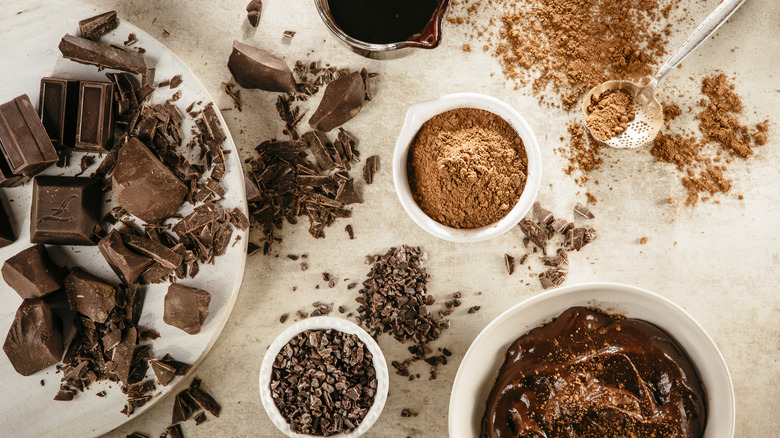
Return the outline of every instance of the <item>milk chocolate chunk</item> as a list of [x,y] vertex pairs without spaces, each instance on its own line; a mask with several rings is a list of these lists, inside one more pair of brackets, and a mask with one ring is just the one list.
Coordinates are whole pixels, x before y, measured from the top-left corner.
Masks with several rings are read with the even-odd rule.
[[59,49],[64,57],[79,63],[97,66],[99,68],[109,68],[139,74],[146,74],[147,68],[144,59],[139,55],[129,52],[123,50],[110,45],[92,41],[88,39],[70,35],[66,35],[60,40]]
[[130,249],[124,242],[120,233],[115,230],[113,230],[99,242],[98,247],[106,260],[118,277],[126,284],[134,284],[141,275],[153,262],[152,258],[142,255]]
[[79,82],[75,80],[47,77],[41,79],[39,106],[39,115],[46,131],[55,148],[71,148],[75,146],[76,124],[76,117],[78,112]]
[[208,316],[209,312],[210,294],[203,290],[174,283],[170,285],[164,300],[164,312],[163,319],[165,323],[179,328],[192,335],[199,333],[203,324]]
[[39,117],[27,95],[21,95],[10,101],[0,105],[0,148],[11,172],[15,175],[32,175],[58,161],[59,157]]
[[357,115],[361,109],[365,94],[365,85],[359,72],[354,72],[329,83],[326,87],[321,101],[314,114],[310,118],[309,123],[312,128],[322,131],[329,131],[345,123]]
[[75,148],[79,150],[101,152],[106,152],[112,148],[115,123],[113,109],[114,82],[100,82],[84,81],[80,83]]
[[23,376],[28,376],[59,362],[64,352],[61,321],[50,309],[46,303],[39,299],[25,299],[17,311],[3,346],[3,350],[16,371]]
[[157,381],[160,385],[166,386],[172,381],[176,374],[176,368],[162,361],[158,360],[153,360],[149,362],[156,377]]
[[16,236],[11,225],[8,214],[6,212],[4,204],[0,199],[0,248],[10,245],[16,241]]
[[62,288],[65,271],[51,261],[44,245],[39,244],[26,249],[5,261],[2,268],[2,275],[7,284],[12,288],[23,298],[42,298]]
[[99,239],[96,233],[100,228],[102,197],[102,184],[99,179],[75,177],[53,176],[36,176],[33,182],[32,203],[30,218],[30,239],[32,243],[42,243],[72,245],[96,245]]
[[91,40],[97,40],[97,39],[118,27],[118,20],[116,11],[111,11],[79,21],[79,27],[82,37]]
[[100,323],[105,323],[112,309],[117,305],[116,296],[116,289],[111,285],[79,268],[74,268],[69,275],[65,278],[64,285],[70,309],[80,313],[95,322]]
[[115,167],[112,176],[112,183],[115,202],[124,209],[141,219],[148,222],[158,222],[174,214],[182,204],[184,198],[188,191],[186,187],[171,170],[162,163],[147,147],[136,138],[132,138],[120,149]]
[[230,71],[238,84],[245,88],[255,88],[268,91],[293,93],[297,87],[292,72],[282,57],[271,52],[247,45],[235,40],[233,45],[233,49],[227,64]]

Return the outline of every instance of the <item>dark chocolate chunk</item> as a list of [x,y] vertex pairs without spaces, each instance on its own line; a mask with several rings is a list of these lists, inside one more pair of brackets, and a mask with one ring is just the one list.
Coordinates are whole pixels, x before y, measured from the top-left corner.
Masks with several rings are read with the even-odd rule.
[[64,281],[64,285],[69,305],[70,308],[98,323],[105,323],[108,318],[109,314],[117,304],[116,297],[116,289],[110,284],[86,272],[79,268],[74,268]]
[[115,202],[124,209],[147,222],[158,222],[174,214],[182,204],[184,197],[188,192],[187,188],[171,170],[164,164],[142,143],[137,138],[131,138],[120,150],[112,176],[112,184]]
[[179,424],[175,424],[166,428],[166,431],[168,438],[184,438],[184,436],[180,425]]
[[154,240],[139,236],[127,234],[122,236],[125,244],[142,255],[147,256],[159,263],[164,267],[170,269],[175,269],[183,262],[183,257],[161,243]]
[[282,57],[273,53],[247,45],[235,40],[233,45],[233,49],[227,64],[230,71],[238,84],[245,88],[256,88],[269,91],[294,93],[296,87],[295,80],[291,71]]
[[261,12],[262,10],[262,1],[260,0],[250,0],[246,7],[246,11],[249,12],[255,11],[257,12]]
[[99,152],[107,152],[112,147],[115,125],[113,108],[114,82],[102,82],[82,81],[79,88],[78,111],[75,148],[79,150]]
[[191,383],[189,393],[196,402],[204,409],[216,417],[219,417],[221,411],[221,407],[212,396],[203,390],[200,386],[200,379],[194,379]]
[[354,231],[354,230],[351,224],[349,224],[345,226],[345,230],[347,233],[351,241],[352,240],[355,238]]
[[111,372],[117,378],[126,386],[130,384],[130,377],[134,353],[138,338],[136,327],[132,327],[122,330],[122,339],[112,351],[111,360],[117,367]]
[[220,121],[213,103],[208,103],[203,110],[203,120],[204,120],[208,135],[216,142],[220,144],[226,139],[226,135],[222,129]]
[[33,182],[32,203],[30,218],[30,242],[35,243],[42,243],[68,245],[96,245],[99,239],[97,233],[100,229],[102,198],[102,183],[99,179],[58,176],[36,176]]
[[526,236],[536,245],[543,250],[545,249],[547,238],[547,234],[540,226],[526,218],[523,218],[518,225]]
[[58,154],[46,132],[45,128],[27,95],[21,95],[10,101],[0,105],[0,148],[11,172],[16,175],[33,175],[59,160]]
[[198,407],[197,405],[191,397],[187,388],[176,395],[172,413],[172,424],[180,423],[189,419]]
[[156,377],[157,381],[160,385],[166,386],[172,381],[176,374],[176,368],[164,362],[157,360],[153,360],[149,362]]
[[260,17],[262,12],[262,4],[261,0],[252,0],[246,5],[247,17],[252,27],[257,27],[259,22]]
[[515,270],[515,258],[512,256],[508,254],[504,254],[504,257],[505,265],[509,275],[513,274]]
[[202,413],[197,414],[194,418],[196,425],[199,425],[206,421],[207,421],[207,416],[206,418],[205,412],[200,412]]
[[554,222],[549,226],[557,233],[564,233],[566,229],[569,224],[568,220],[563,218],[558,218],[554,220]]
[[233,222],[239,230],[245,230],[249,227],[250,223],[248,218],[240,208],[241,207],[236,207],[232,210],[231,214],[233,218]]
[[315,131],[310,131],[302,134],[302,139],[308,144],[309,150],[314,157],[321,170],[326,171],[331,169],[334,167],[334,163],[329,154],[322,140]]
[[361,109],[365,93],[365,86],[359,72],[354,72],[331,82],[326,87],[321,102],[309,121],[310,126],[314,129],[327,132],[345,123],[357,115]]
[[153,259],[135,252],[126,246],[121,234],[115,230],[113,230],[99,242],[98,247],[111,268],[125,284],[130,284],[135,283],[142,273],[153,263]]
[[379,165],[379,157],[376,155],[367,158],[363,168],[363,174],[364,180],[366,184],[373,184],[374,174],[378,171]]
[[539,223],[549,227],[555,219],[551,211],[544,209],[538,201],[533,204],[533,209],[534,215]]
[[0,199],[0,248],[2,248],[12,244],[16,241],[16,236],[10,222],[9,216],[6,211],[4,203],[2,199]]
[[339,188],[335,200],[346,205],[354,203],[362,203],[363,201],[359,194],[357,192],[354,187],[354,180],[351,178],[344,181]]
[[42,298],[62,288],[65,271],[51,261],[44,245],[39,244],[26,249],[13,256],[5,261],[2,268],[2,275],[7,284],[12,288],[23,298]]
[[[4,154],[0,152],[0,187],[16,187],[28,181],[30,177],[23,175],[14,175],[10,168],[6,158]],[[1,142],[0,146],[2,146]]]
[[3,350],[16,371],[23,376],[28,376],[59,362],[63,355],[63,345],[61,321],[41,299],[25,299],[16,313],[3,346]]
[[125,71],[138,74],[145,74],[147,69],[144,58],[136,54],[128,52],[113,46],[70,35],[66,35],[60,40],[59,49],[64,57],[79,63],[97,66],[99,68],[108,68]]
[[544,272],[539,275],[540,281],[543,288],[546,289],[559,286],[565,281],[566,274],[567,272],[556,267],[553,267]]
[[98,40],[100,37],[117,28],[119,24],[116,11],[110,11],[105,13],[101,14],[79,21],[79,27],[82,37],[91,40]]
[[41,79],[39,105],[39,114],[45,129],[55,148],[71,148],[75,146],[76,126],[76,117],[78,112],[79,82],[75,80],[46,77]]
[[55,394],[54,400],[57,401],[71,401],[75,398],[76,391],[67,389],[61,387],[56,395]]
[[244,176],[245,189],[248,202],[257,202],[261,200],[262,196],[260,191],[256,183],[247,175]]
[[184,286],[177,283],[170,285],[164,300],[164,312],[163,319],[165,323],[179,328],[192,335],[200,332],[201,328],[208,316],[209,312],[209,305],[211,297],[209,293],[200,289]]
[[169,86],[171,89],[176,88],[183,82],[182,77],[181,75],[175,75],[170,79]]
[[591,219],[595,218],[595,217],[591,211],[585,206],[580,203],[577,203],[574,208],[574,212],[587,219]]

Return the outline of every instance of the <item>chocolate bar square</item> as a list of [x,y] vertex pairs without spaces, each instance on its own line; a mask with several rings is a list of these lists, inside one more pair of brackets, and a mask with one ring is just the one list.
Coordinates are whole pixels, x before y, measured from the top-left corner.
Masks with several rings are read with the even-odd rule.
[[76,150],[107,152],[113,144],[114,126],[113,102],[114,84],[110,82],[103,82],[81,81],[79,89],[78,111],[75,146]]
[[36,245],[22,251],[5,261],[1,269],[3,280],[23,298],[41,298],[61,289],[65,275],[64,270],[52,262],[44,245]]
[[30,239],[32,243],[42,243],[76,245],[96,245],[99,239],[97,233],[101,216],[102,193],[100,180],[91,178],[68,177],[60,176],[37,176],[33,182],[33,187],[30,232]]
[[21,95],[10,101],[0,105],[0,148],[12,175],[32,175],[58,161],[58,155],[40,119],[27,95]]
[[41,79],[39,106],[39,114],[45,129],[55,148],[71,148],[75,146],[76,118],[78,112],[79,82],[75,80],[46,77]]

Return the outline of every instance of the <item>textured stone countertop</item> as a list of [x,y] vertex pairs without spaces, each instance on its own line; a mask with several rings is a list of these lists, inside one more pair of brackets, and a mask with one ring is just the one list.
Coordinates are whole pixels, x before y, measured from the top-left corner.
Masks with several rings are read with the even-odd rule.
[[[416,102],[459,91],[482,92],[507,101],[526,118],[538,136],[543,158],[543,180],[538,199],[557,215],[573,218],[572,207],[590,191],[599,200],[592,208],[599,239],[571,257],[567,284],[592,281],[615,281],[647,288],[673,300],[693,315],[711,335],[725,357],[732,374],[737,403],[736,437],[775,437],[780,426],[780,294],[777,289],[780,282],[780,132],[775,120],[780,114],[780,25],[780,1],[749,0],[725,26],[662,84],[662,96],[695,92],[702,77],[720,70],[734,77],[752,123],[771,118],[770,141],[746,164],[736,159],[729,167],[734,184],[731,193],[693,208],[665,203],[668,198],[685,199],[679,176],[672,166],[655,163],[648,152],[607,151],[604,165],[591,178],[601,182],[581,189],[562,169],[567,161],[556,151],[571,115],[539,105],[535,97],[504,83],[497,62],[482,50],[464,53],[464,30],[445,23],[442,46],[392,61],[369,61],[351,53],[328,33],[310,0],[266,0],[258,29],[248,26],[244,0],[90,0],[100,8],[111,9],[159,39],[193,69],[222,109],[233,107],[220,82],[232,79],[225,65],[234,39],[282,53],[289,62],[321,60],[336,66],[379,72],[374,85],[375,98],[345,127],[357,136],[362,157],[378,154],[382,165],[373,185],[362,187],[365,203],[354,208],[353,217],[326,229],[327,239],[315,240],[309,236],[305,219],[296,226],[285,225],[278,258],[259,255],[249,257],[237,305],[215,346],[195,372],[223,407],[222,415],[196,427],[192,420],[182,426],[187,437],[232,436],[236,437],[281,436],[260,405],[257,384],[261,360],[269,343],[294,319],[280,325],[279,315],[310,307],[317,299],[355,309],[356,290],[348,290],[343,280],[333,289],[316,289],[325,270],[339,278],[362,282],[369,269],[363,258],[401,244],[419,245],[428,253],[429,291],[442,301],[456,291],[463,291],[465,304],[452,315],[452,326],[435,345],[454,352],[448,365],[440,367],[438,378],[411,381],[391,373],[391,391],[382,416],[367,437],[439,437],[447,435],[447,414],[450,390],[461,359],[480,330],[505,309],[542,291],[538,279],[525,269],[508,277],[503,264],[503,253],[524,254],[521,230],[515,229],[495,240],[471,245],[448,244],[421,231],[403,211],[394,193],[391,175],[392,150],[407,108]],[[243,109],[222,112],[243,158],[251,157],[260,140],[283,136],[274,105],[276,94],[242,89]],[[135,430],[156,437],[170,422],[173,396],[106,436],[121,437]],[[680,43],[717,1],[688,2],[690,18],[675,28],[669,46]],[[403,358],[405,348],[387,335],[378,340],[388,360]],[[304,272],[284,255],[308,253],[310,269]],[[284,29],[297,31],[290,45],[281,43]],[[349,240],[343,227],[352,223],[357,239]],[[416,418],[401,418],[404,407],[420,413]],[[465,314],[471,305],[482,306],[475,315]],[[427,376],[427,366],[416,364],[414,370]]]

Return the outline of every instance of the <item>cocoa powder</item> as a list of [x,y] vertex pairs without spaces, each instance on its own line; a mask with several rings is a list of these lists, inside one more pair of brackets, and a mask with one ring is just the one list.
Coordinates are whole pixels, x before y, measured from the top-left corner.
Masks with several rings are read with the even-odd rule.
[[462,229],[478,228],[498,221],[512,209],[522,194],[527,178],[527,158],[522,140],[510,124],[496,114],[478,109],[466,108],[448,111],[438,115],[427,121],[416,134],[411,146],[408,161],[409,182],[415,201],[428,216],[446,226]]
[[608,90],[599,96],[595,96],[586,110],[585,120],[589,129],[595,138],[604,141],[608,140],[619,135],[626,130],[628,123],[634,120],[635,116],[635,112],[633,96],[624,90]]

